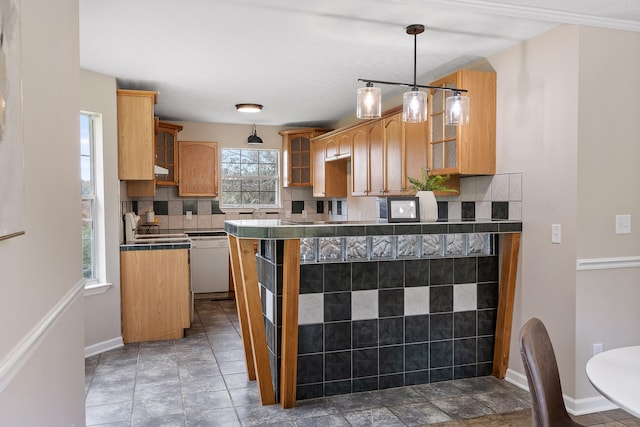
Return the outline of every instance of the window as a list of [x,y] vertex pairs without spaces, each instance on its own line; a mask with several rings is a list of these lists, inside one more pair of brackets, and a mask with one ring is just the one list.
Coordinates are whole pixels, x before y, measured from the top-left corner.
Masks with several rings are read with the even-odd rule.
[[225,207],[251,207],[255,208],[264,207],[280,207],[280,189],[279,151],[266,149],[221,149],[222,177],[222,197],[221,204]]
[[88,281],[98,281],[97,254],[97,209],[98,203],[96,187],[96,121],[99,120],[99,116],[85,113],[80,113],[80,150],[82,214],[82,239],[83,277]]

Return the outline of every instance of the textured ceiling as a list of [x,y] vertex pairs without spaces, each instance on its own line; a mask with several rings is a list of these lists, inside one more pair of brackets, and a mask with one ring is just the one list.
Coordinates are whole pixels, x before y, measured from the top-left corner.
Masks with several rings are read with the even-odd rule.
[[[427,84],[436,78],[564,23],[590,25],[640,32],[640,0],[523,0],[501,1],[464,0],[253,0],[80,0],[80,63],[82,68],[114,76],[122,88],[160,91],[156,112],[161,119],[172,120],[269,125],[321,126],[354,113],[357,78],[403,82],[413,81],[413,38],[405,33],[408,24],[424,24],[428,29],[417,38],[417,71],[419,84]],[[235,112],[236,103],[259,103],[265,105],[262,112],[249,115]],[[381,86],[384,98],[396,95],[405,89],[392,86]]]

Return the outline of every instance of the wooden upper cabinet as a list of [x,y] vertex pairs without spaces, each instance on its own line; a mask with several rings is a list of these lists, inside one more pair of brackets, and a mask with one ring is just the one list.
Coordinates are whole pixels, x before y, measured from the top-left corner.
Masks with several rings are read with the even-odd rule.
[[420,123],[404,123],[404,132],[405,152],[404,156],[405,164],[405,181],[404,186],[407,191],[412,192],[411,185],[406,177],[419,178],[423,168],[427,167],[428,133],[428,122],[422,122]]
[[329,139],[320,138],[313,141],[312,145],[313,167],[313,197],[347,197],[347,160],[343,158],[342,160],[326,161],[326,149]]
[[452,92],[435,89],[429,89],[429,142],[430,146],[429,165],[433,174],[495,174],[496,152],[495,136],[496,118],[496,74],[492,72],[469,70],[461,70],[429,84],[443,87],[467,89],[470,101],[469,124],[461,124],[453,126],[445,126],[445,100]]
[[178,191],[178,196],[207,196],[214,197],[218,195],[218,148],[216,142],[202,142],[180,141],[178,145],[179,174]]
[[332,160],[342,159],[350,156],[351,147],[352,139],[352,133],[348,131],[341,133],[337,134],[332,138],[328,139],[325,151],[325,160],[331,161]]
[[384,141],[384,167],[385,177],[384,194],[389,195],[398,195],[403,193],[406,189],[405,180],[404,141],[402,113],[398,113],[384,119],[383,118]]
[[155,164],[166,169],[170,172],[166,175],[157,175],[156,182],[157,185],[174,186],[178,183],[178,134],[183,128],[183,126],[159,121],[158,130],[155,140]]
[[312,176],[313,174],[312,167],[311,139],[329,131],[329,129],[313,128],[306,128],[302,129],[281,131],[280,134],[283,138],[282,153],[283,164],[282,167],[283,187],[306,186],[308,187],[313,185]]
[[157,102],[157,92],[153,91],[127,90],[117,90],[118,151],[118,175],[120,180],[154,180],[155,141],[154,106]]
[[352,177],[351,194],[354,196],[365,196],[370,192],[369,181],[369,134],[371,127],[375,127],[376,124],[354,128],[351,132],[351,143],[352,147],[351,166],[351,179]]
[[321,139],[313,142],[312,145],[313,167],[313,197],[326,197],[325,192],[325,173],[324,168],[325,158],[326,140]]

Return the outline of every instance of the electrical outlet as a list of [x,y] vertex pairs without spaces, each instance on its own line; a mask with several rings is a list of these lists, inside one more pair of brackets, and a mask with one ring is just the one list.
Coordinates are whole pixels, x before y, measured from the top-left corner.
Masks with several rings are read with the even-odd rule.
[[559,224],[552,224],[551,229],[551,242],[556,244],[560,244],[561,242],[561,225]]
[[631,216],[628,214],[624,215],[616,215],[616,234],[630,234],[631,232]]
[[595,343],[597,344],[593,344],[593,356],[602,352],[603,350],[603,344],[601,343]]

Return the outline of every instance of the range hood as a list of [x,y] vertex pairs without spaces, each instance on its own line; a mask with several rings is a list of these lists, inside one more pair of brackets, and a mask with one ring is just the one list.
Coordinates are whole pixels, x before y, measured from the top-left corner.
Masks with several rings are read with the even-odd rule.
[[157,165],[154,165],[154,174],[157,175],[167,175],[169,174],[169,170],[165,168],[161,167]]

